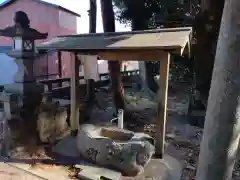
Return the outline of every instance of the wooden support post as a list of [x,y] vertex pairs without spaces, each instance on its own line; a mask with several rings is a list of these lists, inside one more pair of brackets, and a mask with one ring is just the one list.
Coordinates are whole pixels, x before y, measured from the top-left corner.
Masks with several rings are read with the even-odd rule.
[[52,92],[52,83],[48,83],[47,85],[48,89],[48,92]]
[[156,123],[156,145],[155,143],[156,149],[156,157],[161,158],[163,157],[164,151],[165,135],[166,127],[167,111],[167,107],[168,87],[168,82],[169,72],[170,58],[170,54],[168,53],[166,53],[162,58],[160,62],[160,77],[159,82],[158,101],[158,117]]
[[[58,70],[59,78],[62,78],[62,55],[61,51],[58,51]],[[58,86],[61,87],[62,87],[62,82],[59,82]]]
[[75,53],[71,53],[71,88],[71,108],[70,123],[71,127],[72,135],[76,135],[77,132],[79,128],[79,116],[80,98],[79,80],[79,70],[80,62],[77,58],[77,56]]
[[59,78],[62,78],[62,52],[60,51],[58,51],[58,68]]

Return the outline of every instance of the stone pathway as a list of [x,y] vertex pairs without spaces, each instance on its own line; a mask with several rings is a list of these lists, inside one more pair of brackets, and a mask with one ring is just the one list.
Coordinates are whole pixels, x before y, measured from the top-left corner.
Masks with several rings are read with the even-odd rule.
[[[71,179],[69,175],[71,175],[70,174],[67,167],[61,166],[43,165],[35,165],[33,168],[30,164],[22,163],[7,163],[9,164],[4,164],[12,167],[14,167],[8,171],[12,172],[13,168],[18,169],[18,170],[22,172],[22,176],[25,177],[27,177],[32,180],[57,180],[55,179],[62,180],[69,180]],[[29,176],[30,174],[31,176],[31,177]]]

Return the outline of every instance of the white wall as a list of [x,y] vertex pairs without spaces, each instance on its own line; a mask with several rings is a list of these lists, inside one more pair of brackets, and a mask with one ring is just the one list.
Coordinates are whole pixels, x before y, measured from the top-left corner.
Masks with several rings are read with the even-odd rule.
[[9,84],[14,83],[14,78],[16,71],[17,73],[18,68],[14,61],[14,59],[8,56],[4,53],[0,53],[0,85]]

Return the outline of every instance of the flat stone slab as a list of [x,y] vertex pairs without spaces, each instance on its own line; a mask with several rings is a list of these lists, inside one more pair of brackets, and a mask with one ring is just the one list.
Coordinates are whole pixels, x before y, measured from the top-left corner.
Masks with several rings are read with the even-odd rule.
[[41,165],[36,165],[36,167],[32,167],[30,164],[18,163],[7,163],[7,164],[17,168],[34,175],[34,176],[39,177],[41,178],[39,179],[46,179],[50,180],[63,179],[70,180],[69,173],[66,167],[58,166],[49,167],[45,167]]
[[[24,172],[24,176],[22,175],[24,177],[31,177],[31,180],[35,177],[37,177],[34,179],[41,179],[54,180],[59,179],[70,180],[73,178],[69,177],[70,173],[66,167],[62,166],[58,166],[46,167],[44,169],[44,165],[37,165],[33,167],[29,164],[23,163],[2,163],[0,166],[0,172],[2,171],[5,170],[1,167],[3,166],[15,168],[15,169],[13,170],[9,168],[4,168],[9,171],[8,172],[9,174],[9,178],[12,174],[14,175],[18,176],[16,173],[14,174],[13,173],[17,170],[23,174]],[[122,176],[121,173],[109,169],[98,167],[96,166],[83,161],[78,164],[74,167],[81,169],[79,178],[80,177],[92,180],[99,180],[100,177],[103,176],[112,180],[120,180],[121,176]],[[0,179],[7,179],[5,178],[1,178],[1,172],[0,174]],[[15,179],[18,180],[19,178]]]
[[62,156],[77,158],[81,157],[80,156],[80,154],[77,149],[76,139],[77,138],[70,135],[67,135],[54,146],[52,148],[52,152],[56,153]]
[[[69,173],[66,167],[59,166],[55,166],[47,168],[48,167],[44,168],[44,166],[40,165],[36,165],[36,167],[32,167],[30,164],[18,163],[6,163],[6,165],[8,165],[12,167],[14,167],[21,170],[27,172],[25,173],[31,174],[35,177],[39,177],[35,179],[38,179],[53,180],[59,179],[70,180]],[[31,178],[31,180],[32,180],[35,178]]]
[[3,162],[1,162],[0,165],[0,179],[3,180],[42,180],[44,179],[40,177],[30,173],[18,168],[11,165],[7,164]]
[[101,176],[102,176],[111,180],[121,180],[122,174],[119,172],[105,168],[96,166],[96,165],[80,163],[80,164],[75,165],[76,168],[79,168],[83,170],[79,173],[80,175],[80,179],[83,178],[94,180],[99,180]]

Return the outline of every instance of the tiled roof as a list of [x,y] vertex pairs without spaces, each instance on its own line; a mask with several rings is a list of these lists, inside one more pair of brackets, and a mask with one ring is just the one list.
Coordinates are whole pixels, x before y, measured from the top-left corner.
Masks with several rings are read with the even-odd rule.
[[[80,17],[80,14],[79,14],[68,9],[59,5],[52,3],[41,0],[35,0],[33,1],[37,1],[50,6],[59,8],[61,10],[67,12],[76,16]],[[6,0],[1,3],[0,4],[0,9],[5,7],[17,1],[18,0]]]

